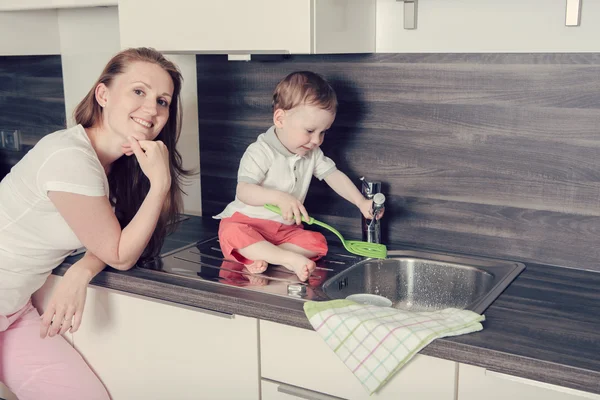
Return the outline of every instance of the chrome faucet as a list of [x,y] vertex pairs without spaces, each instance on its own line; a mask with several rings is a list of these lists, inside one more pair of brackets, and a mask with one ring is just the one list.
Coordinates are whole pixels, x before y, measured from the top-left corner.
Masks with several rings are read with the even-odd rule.
[[362,194],[367,198],[373,200],[372,211],[373,219],[368,219],[363,216],[362,219],[362,232],[363,240],[372,243],[381,243],[381,231],[380,222],[377,218],[378,214],[384,209],[385,196],[381,192],[381,181],[368,181],[363,177],[359,178],[362,182],[361,189]]

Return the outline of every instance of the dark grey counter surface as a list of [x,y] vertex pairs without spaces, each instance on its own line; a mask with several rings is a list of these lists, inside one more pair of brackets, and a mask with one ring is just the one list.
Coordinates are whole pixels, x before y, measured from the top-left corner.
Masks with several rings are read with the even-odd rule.
[[[486,319],[483,331],[451,338],[437,339],[419,353],[478,366],[498,372],[600,394],[600,273],[545,265],[528,263],[526,269],[485,312]],[[218,312],[248,316],[308,329],[312,329],[302,310],[302,303],[297,300],[275,297],[261,293],[168,275],[137,268],[124,272],[108,268],[91,281],[94,285]],[[182,222],[178,230],[169,236],[163,247],[165,253],[197,241],[215,236],[217,229],[216,221],[200,217],[192,217]],[[70,258],[53,272],[61,276],[75,258]]]

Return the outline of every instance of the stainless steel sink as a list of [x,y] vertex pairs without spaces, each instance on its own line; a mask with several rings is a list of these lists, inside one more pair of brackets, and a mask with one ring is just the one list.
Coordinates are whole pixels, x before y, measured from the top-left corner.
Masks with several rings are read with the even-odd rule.
[[418,251],[403,251],[388,251],[388,259],[382,260],[368,259],[359,262],[324,282],[322,289],[327,297],[333,299],[342,299],[354,294],[363,293],[385,297],[391,301],[394,308],[417,311],[431,311],[450,307],[471,310],[481,314],[491,304],[525,267],[522,263],[493,259],[442,254]]
[[332,246],[327,256],[317,263],[317,268],[306,282],[300,282],[294,273],[281,266],[271,265],[263,274],[252,274],[241,264],[224,260],[216,237],[164,254],[157,262],[142,268],[161,274],[166,273],[218,285],[224,285],[302,301],[324,301],[334,299],[342,299],[354,294],[377,295],[390,300],[395,308],[410,310],[434,310],[452,307],[472,310],[481,314],[524,268],[523,264],[509,261],[412,250],[400,250],[388,251],[388,260],[366,259],[349,254],[342,249]]

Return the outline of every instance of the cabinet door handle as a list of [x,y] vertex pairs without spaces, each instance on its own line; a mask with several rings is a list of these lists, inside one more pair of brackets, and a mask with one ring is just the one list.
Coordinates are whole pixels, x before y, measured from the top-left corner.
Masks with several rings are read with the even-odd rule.
[[342,398],[326,394],[295,386],[276,382],[278,385],[278,392],[286,394],[300,398],[308,400],[347,400]]

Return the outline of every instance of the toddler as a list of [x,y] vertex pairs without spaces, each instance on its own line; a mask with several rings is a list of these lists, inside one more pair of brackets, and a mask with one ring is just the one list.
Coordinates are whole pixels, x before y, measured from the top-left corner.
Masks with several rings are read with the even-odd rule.
[[[244,264],[251,273],[260,273],[266,270],[268,263],[281,265],[293,271],[301,281],[305,281],[316,267],[315,261],[327,254],[327,242],[321,233],[303,229],[301,218],[310,219],[303,205],[312,177],[325,181],[338,194],[358,207],[365,218],[372,218],[372,201],[365,198],[347,176],[337,169],[333,161],[324,155],[320,147],[327,131],[334,121],[337,109],[337,99],[334,90],[324,78],[313,72],[301,71],[289,74],[276,86],[273,96],[273,126],[259,136],[255,142],[249,145],[240,162],[235,200],[214,218],[221,219],[219,230],[220,245],[225,258],[234,259]],[[267,203],[277,205],[281,210],[281,216],[262,207]]]

